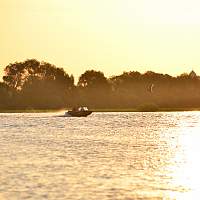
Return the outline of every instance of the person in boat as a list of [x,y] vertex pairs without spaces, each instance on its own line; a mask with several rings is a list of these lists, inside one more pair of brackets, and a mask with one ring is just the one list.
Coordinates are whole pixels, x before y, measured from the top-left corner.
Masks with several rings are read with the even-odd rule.
[[88,108],[86,107],[75,107],[71,110],[74,112],[87,111],[88,111]]

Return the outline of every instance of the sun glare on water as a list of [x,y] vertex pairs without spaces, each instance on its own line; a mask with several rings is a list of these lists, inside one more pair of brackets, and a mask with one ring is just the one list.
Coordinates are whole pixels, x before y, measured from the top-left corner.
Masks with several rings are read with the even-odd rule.
[[199,173],[200,165],[200,161],[199,157],[200,147],[199,140],[200,142],[200,122],[199,120],[198,124],[190,124],[184,123],[180,126],[184,126],[180,129],[180,136],[178,140],[178,146],[177,148],[178,150],[175,157],[174,157],[171,162],[175,164],[168,169],[171,170],[172,174],[170,175],[174,178],[172,178],[172,185],[176,185],[178,187],[178,191],[181,191],[179,192],[170,192],[169,196],[173,199],[178,199],[182,200],[187,199],[198,199],[200,192],[200,185],[199,181],[200,177]]

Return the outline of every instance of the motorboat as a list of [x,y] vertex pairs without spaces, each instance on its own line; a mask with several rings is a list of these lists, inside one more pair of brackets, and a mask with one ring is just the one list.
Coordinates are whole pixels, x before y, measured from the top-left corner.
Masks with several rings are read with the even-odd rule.
[[80,117],[85,117],[91,114],[93,112],[87,109],[89,108],[85,107],[77,107],[79,108],[74,108],[71,110],[67,110],[69,111],[65,112],[65,116]]

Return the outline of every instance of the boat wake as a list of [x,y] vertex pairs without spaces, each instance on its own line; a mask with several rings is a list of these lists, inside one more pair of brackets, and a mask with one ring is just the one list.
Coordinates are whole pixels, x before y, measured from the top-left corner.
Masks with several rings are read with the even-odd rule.
[[72,117],[72,116],[66,113],[63,115],[58,115],[55,117]]

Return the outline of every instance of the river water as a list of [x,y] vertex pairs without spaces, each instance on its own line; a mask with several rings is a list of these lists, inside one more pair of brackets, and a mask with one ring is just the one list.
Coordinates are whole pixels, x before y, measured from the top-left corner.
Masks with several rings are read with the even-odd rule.
[[200,160],[199,156],[200,150],[200,112],[141,113],[95,113],[85,118],[63,117],[61,113],[0,114],[0,199],[13,200],[25,200],[23,199],[40,200],[46,199],[55,200],[121,200],[144,199],[198,199],[200,195]]

